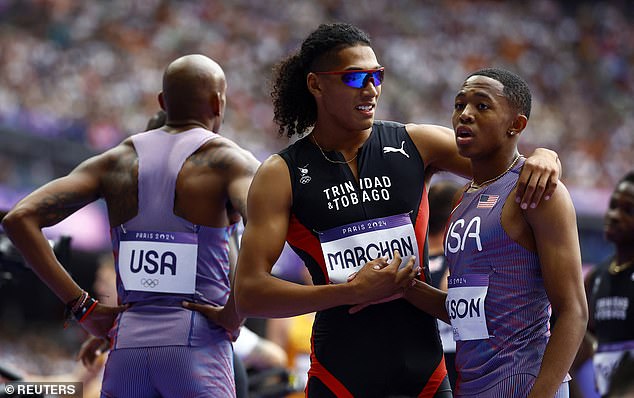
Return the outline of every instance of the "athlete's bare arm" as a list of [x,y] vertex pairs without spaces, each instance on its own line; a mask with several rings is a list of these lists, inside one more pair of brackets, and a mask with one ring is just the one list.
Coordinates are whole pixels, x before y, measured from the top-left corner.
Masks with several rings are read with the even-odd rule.
[[585,333],[588,317],[588,312],[582,273],[582,266],[575,211],[569,194],[564,184],[560,184],[551,199],[536,208],[523,212],[532,232],[540,262],[545,288],[556,319],[555,325],[546,348],[539,374],[529,397],[553,397],[571,366]]
[[277,155],[273,155],[263,163],[256,175],[250,189],[248,201],[248,212],[249,221],[243,234],[241,250],[239,254],[236,278],[236,294],[238,307],[242,316],[271,317],[288,317],[321,310],[345,304],[354,304],[382,298],[390,295],[403,288],[415,274],[411,262],[399,272],[400,259],[394,261],[388,266],[377,270],[372,266],[386,262],[382,258],[369,263],[360,270],[352,282],[345,284],[312,286],[302,285],[282,280],[271,275],[271,268],[283,250],[290,219],[292,197],[289,171],[283,159]]
[[[112,154],[123,149],[118,148],[86,160],[66,176],[55,180],[38,189],[20,201],[7,215],[3,220],[3,226],[7,234],[33,270],[63,302],[67,303],[81,295],[82,290],[70,276],[59,262],[42,231],[42,228],[54,225],[63,220],[78,210],[102,196],[102,180],[117,163]],[[117,313],[123,310],[125,306],[111,307],[98,304],[94,311],[81,325],[93,335],[104,336],[110,328]]]
[[[238,213],[247,225],[246,202],[249,188],[260,162],[250,152],[243,149],[231,141],[223,138],[213,140],[196,153],[192,155],[184,167],[179,178],[177,191],[180,195],[182,200],[177,199],[176,206],[186,219],[192,221],[196,219],[210,226],[227,226],[231,221],[227,215],[227,208]],[[232,287],[227,303],[223,306],[213,306],[208,304],[187,302],[183,303],[185,307],[202,313],[209,319],[222,326],[235,336],[243,320],[236,310],[233,282],[235,273],[233,261],[230,261],[232,282]],[[236,254],[230,251],[230,256]]]
[[[453,130],[442,126],[422,124],[408,124],[406,128],[410,136],[417,147],[426,167],[447,171],[470,179],[472,175],[470,160],[459,155]],[[555,152],[544,148],[537,148],[526,161],[522,169],[518,183],[517,200],[521,199],[521,204],[527,207],[535,207],[541,202],[542,198],[548,199],[556,189],[561,169],[559,158]]]
[[230,171],[228,190],[228,197],[231,207],[237,211],[242,217],[245,226],[248,220],[247,213],[247,199],[250,186],[257,171],[261,163],[248,151],[241,150],[235,155],[236,159],[235,166]]

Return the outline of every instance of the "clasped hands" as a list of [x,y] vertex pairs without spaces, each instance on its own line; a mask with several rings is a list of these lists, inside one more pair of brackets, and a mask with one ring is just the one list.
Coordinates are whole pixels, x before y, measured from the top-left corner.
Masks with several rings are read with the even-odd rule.
[[349,309],[349,313],[353,314],[370,305],[391,301],[402,297],[407,289],[413,285],[414,279],[419,273],[418,267],[414,268],[415,257],[411,256],[405,265],[401,269],[402,258],[398,250],[394,250],[394,259],[389,264],[385,257],[380,257],[365,264],[358,272],[351,274],[348,278],[348,283],[354,284],[357,291],[356,295],[358,302]]

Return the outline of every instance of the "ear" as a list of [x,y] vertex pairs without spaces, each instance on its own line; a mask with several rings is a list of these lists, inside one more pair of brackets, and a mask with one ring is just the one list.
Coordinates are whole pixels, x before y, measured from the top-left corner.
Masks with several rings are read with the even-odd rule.
[[511,126],[507,132],[507,134],[511,136],[518,135],[524,130],[527,124],[528,120],[526,116],[522,114],[519,114],[514,120]]
[[220,116],[222,112],[222,97],[220,92],[216,91],[211,94],[211,105],[213,113],[216,116]]
[[161,91],[158,95],[158,101],[160,106],[162,110],[166,111],[166,110],[164,102],[163,92]]
[[321,93],[321,87],[320,85],[318,76],[314,73],[310,72],[307,76],[306,81],[307,87],[309,92],[314,96],[319,96]]

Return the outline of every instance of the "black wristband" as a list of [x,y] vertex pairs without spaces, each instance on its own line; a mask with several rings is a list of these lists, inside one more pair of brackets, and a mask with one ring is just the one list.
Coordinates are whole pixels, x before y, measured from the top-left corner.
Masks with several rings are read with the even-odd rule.
[[98,301],[92,298],[86,291],[82,291],[82,294],[77,298],[72,300],[66,304],[65,311],[65,320],[64,327],[66,327],[70,321],[75,321],[80,322],[84,320],[94,308]]
[[98,302],[97,300],[89,296],[85,302],[77,310],[73,312],[73,316],[75,320],[81,323],[92,311]]

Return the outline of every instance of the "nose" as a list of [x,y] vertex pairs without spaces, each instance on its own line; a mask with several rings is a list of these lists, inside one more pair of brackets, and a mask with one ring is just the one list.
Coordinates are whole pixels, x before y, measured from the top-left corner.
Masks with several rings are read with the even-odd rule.
[[367,76],[363,88],[364,91],[370,91],[372,95],[374,95],[378,94],[378,89],[376,85],[375,84],[374,78],[369,75],[368,73],[368,78]]
[[463,123],[465,123],[473,121],[473,114],[471,110],[471,106],[468,104],[461,110],[463,111],[459,111],[459,120]]

